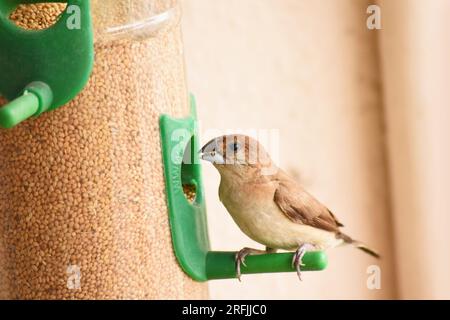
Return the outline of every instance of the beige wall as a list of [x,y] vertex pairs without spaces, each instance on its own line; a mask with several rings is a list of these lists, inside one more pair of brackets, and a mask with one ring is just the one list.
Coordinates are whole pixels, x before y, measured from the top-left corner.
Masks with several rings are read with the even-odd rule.
[[[391,226],[389,220],[389,194],[386,168],[379,72],[377,58],[376,31],[368,31],[365,26],[367,1],[355,0],[326,1],[288,0],[184,0],[184,33],[189,85],[192,92],[196,94],[204,141],[229,129],[278,129],[280,136],[280,147],[278,157],[282,166],[334,211],[346,226],[345,231],[358,239],[364,240],[382,252],[384,258],[379,262],[382,272],[382,290],[369,290],[366,286],[366,268],[377,261],[352,248],[339,248],[329,252],[330,267],[325,271],[305,274],[303,283],[298,281],[295,274],[280,274],[245,276],[241,284],[237,280],[215,281],[210,283],[212,298],[256,299],[261,298],[323,299],[330,298],[392,298],[396,297],[392,249]],[[218,250],[237,250],[245,246],[261,247],[241,233],[219,201],[217,194],[219,177],[212,167],[205,164],[204,171],[212,246]],[[221,129],[212,132],[208,129]]]
[[421,1],[417,0],[397,0],[395,1],[381,1],[383,16],[384,30],[380,33],[382,66],[390,161],[394,220],[400,297],[405,298],[450,298],[450,252],[448,248],[450,241],[450,199],[449,195],[450,185],[450,127],[448,123],[450,119],[450,51],[448,14],[450,10],[450,1],[446,0]]

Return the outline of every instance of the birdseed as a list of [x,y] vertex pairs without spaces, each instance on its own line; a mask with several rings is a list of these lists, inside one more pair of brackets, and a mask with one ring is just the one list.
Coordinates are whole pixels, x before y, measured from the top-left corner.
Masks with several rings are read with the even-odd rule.
[[68,5],[64,3],[55,3],[51,4],[47,3],[36,3],[38,4],[19,5],[17,9],[10,15],[10,19],[17,25],[23,28],[33,30],[39,30],[46,29],[53,25],[57,22],[59,17],[66,7]]
[[195,185],[189,185],[185,184],[184,186],[183,184],[183,191],[188,201],[192,203],[195,201],[196,195],[196,189]]

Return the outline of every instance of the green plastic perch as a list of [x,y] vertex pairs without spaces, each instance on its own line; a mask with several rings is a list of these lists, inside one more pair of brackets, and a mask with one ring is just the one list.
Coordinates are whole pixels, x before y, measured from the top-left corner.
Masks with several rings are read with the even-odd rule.
[[[211,251],[209,242],[206,217],[206,211],[200,161],[198,157],[199,144],[196,123],[195,101],[193,96],[191,100],[192,111],[191,116],[184,119],[174,119],[166,115],[161,116],[160,123],[164,169],[169,215],[169,219],[175,255],[182,269],[194,280],[201,281],[236,278],[235,256],[236,252]],[[272,254],[255,255],[246,257],[246,266],[241,267],[241,274],[284,272],[296,271],[292,265],[293,253],[270,253]],[[302,271],[317,271],[325,269],[327,265],[327,255],[321,251],[306,253],[303,259]],[[196,186],[196,198],[192,204],[186,199],[182,187],[184,183]]]
[[[291,272],[296,270],[292,265],[293,253],[276,253],[274,254],[269,254],[249,256],[246,257],[246,266],[241,265],[241,274],[269,273],[278,272]],[[236,252],[224,252],[212,251],[207,254],[206,261],[206,275],[209,280],[217,279],[236,278],[236,269],[234,260]],[[320,251],[306,253],[302,260],[304,266],[300,267],[302,271],[317,271],[325,269],[327,265],[327,257],[325,253]]]
[[26,87],[22,95],[0,108],[0,127],[7,128],[11,128],[31,117],[36,116],[47,110],[50,106],[53,100],[53,93],[49,86],[41,82],[34,82]]

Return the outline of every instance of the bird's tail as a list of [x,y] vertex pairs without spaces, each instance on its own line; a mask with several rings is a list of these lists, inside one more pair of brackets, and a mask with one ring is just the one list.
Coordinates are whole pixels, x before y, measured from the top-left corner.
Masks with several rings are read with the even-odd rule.
[[339,238],[343,240],[344,240],[344,242],[352,245],[357,248],[374,257],[379,259],[380,258],[381,258],[380,254],[363,243],[359,241],[354,240],[350,237],[347,235],[342,233],[338,233],[337,236]]

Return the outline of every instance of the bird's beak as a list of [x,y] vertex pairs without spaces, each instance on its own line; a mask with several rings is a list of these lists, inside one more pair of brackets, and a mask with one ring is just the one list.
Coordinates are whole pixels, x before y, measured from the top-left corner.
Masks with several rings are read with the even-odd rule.
[[223,164],[225,163],[224,159],[222,155],[214,151],[210,152],[206,152],[200,151],[200,158],[203,160],[210,162],[214,164]]
[[202,147],[199,153],[201,159],[212,163],[213,164],[223,164],[226,162],[225,161],[223,157],[220,153],[216,152],[216,142],[215,140],[211,140],[206,144]]

